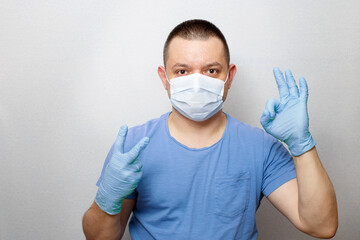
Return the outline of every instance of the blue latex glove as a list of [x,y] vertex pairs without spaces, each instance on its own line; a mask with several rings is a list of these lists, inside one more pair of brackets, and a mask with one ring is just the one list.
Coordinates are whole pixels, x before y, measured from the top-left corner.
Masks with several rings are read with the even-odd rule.
[[273,71],[279,89],[280,99],[270,99],[267,101],[266,108],[261,117],[260,121],[265,131],[274,137],[286,143],[290,151],[293,156],[298,156],[306,152],[314,147],[316,143],[309,131],[309,120],[307,111],[308,87],[304,77],[300,77],[299,82],[300,90],[300,94],[294,78],[290,70],[285,70],[286,81],[283,75],[279,68],[275,67]]
[[122,202],[124,198],[132,193],[137,186],[142,176],[142,163],[137,159],[142,150],[146,147],[149,142],[149,138],[145,137],[138,142],[128,153],[124,153],[124,143],[126,138],[128,127],[124,124],[120,129],[116,140],[114,146],[111,158],[104,172],[103,179],[99,186],[95,199],[95,201],[100,208],[105,212],[111,215],[118,214],[121,210]]

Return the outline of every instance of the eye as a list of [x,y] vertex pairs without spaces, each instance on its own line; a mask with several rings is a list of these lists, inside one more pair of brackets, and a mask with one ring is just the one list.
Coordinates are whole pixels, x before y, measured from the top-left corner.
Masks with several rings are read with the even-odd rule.
[[181,69],[183,70],[180,70],[176,71],[177,74],[182,75],[186,74],[187,72],[188,71]]
[[210,69],[207,71],[211,74],[216,74],[217,72],[217,70],[215,69]]

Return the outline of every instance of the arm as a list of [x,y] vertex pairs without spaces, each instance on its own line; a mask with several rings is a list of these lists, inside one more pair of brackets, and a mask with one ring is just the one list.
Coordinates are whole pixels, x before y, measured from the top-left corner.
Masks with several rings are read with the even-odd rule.
[[317,153],[315,146],[309,151],[299,156],[293,156],[297,175],[296,178],[284,184],[269,195],[268,200],[285,216],[289,219],[296,228],[314,237],[323,238],[332,238],[336,232],[338,224],[338,218],[336,198],[333,186],[325,170],[322,165]]
[[121,238],[124,232],[128,218],[135,204],[135,200],[129,200],[125,198],[132,193],[137,186],[142,176],[142,164],[138,158],[139,154],[148,145],[149,138],[145,137],[141,140],[127,153],[124,152],[124,144],[128,129],[124,124],[120,129],[113,148],[108,164],[107,164],[93,204],[83,217],[83,227],[85,236],[89,239],[117,239]]
[[112,240],[112,239],[116,240],[121,239],[125,231],[126,226],[130,215],[135,205],[136,199],[124,199],[121,207],[121,211],[119,214],[113,215],[108,214],[101,210],[94,200],[91,206],[84,215],[82,224],[83,226],[83,230],[87,240]]
[[330,238],[335,235],[338,225],[337,204],[334,190],[331,182],[321,163],[315,147],[316,143],[309,131],[309,120],[307,111],[308,89],[306,81],[302,76],[299,80],[300,93],[294,78],[289,70],[285,71],[286,81],[280,69],[274,67],[274,74],[279,90],[280,100],[276,100],[272,99],[267,102],[266,108],[261,117],[261,123],[265,130],[271,135],[287,144],[293,157],[297,178],[290,181],[284,184],[268,196],[269,201],[293,223],[297,228],[306,233],[313,236],[323,238]]

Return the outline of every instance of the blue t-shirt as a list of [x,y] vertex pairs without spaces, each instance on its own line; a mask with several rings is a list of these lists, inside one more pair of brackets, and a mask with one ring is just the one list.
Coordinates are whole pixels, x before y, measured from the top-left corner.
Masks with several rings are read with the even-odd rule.
[[[237,120],[226,114],[227,118],[226,128],[221,139],[210,147],[200,148],[190,148],[180,143],[170,135],[168,125],[168,112],[159,118],[129,129],[125,145],[125,151],[129,151],[139,140],[145,136],[149,137],[151,141],[139,157],[143,165],[143,175],[136,190],[126,198],[138,198],[129,225],[130,234],[133,240],[172,239],[176,240],[203,239],[239,239],[248,240],[257,238],[255,215],[263,196],[267,196],[284,183],[296,177],[293,159],[282,143],[259,128],[252,127]],[[112,147],[104,163],[103,170],[97,184],[101,182],[104,170],[112,154]]]

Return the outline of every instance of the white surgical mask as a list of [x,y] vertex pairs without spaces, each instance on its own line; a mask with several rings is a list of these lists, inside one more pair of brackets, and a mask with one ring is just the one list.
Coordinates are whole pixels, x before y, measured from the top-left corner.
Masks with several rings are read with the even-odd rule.
[[209,118],[219,111],[223,106],[223,100],[224,86],[228,78],[228,74],[225,82],[219,79],[214,78],[198,73],[184,76],[171,79],[171,82],[166,78],[170,85],[171,100],[172,106],[184,116],[194,121],[203,121]]

